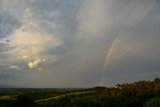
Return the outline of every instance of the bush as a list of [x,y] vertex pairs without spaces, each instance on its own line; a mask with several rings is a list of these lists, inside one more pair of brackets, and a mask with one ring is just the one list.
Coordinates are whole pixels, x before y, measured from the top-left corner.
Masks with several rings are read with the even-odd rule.
[[160,98],[153,98],[144,103],[144,107],[160,107]]
[[35,107],[36,106],[34,102],[34,101],[31,100],[28,96],[22,95],[23,96],[19,96],[16,101],[14,105],[12,106],[15,107]]

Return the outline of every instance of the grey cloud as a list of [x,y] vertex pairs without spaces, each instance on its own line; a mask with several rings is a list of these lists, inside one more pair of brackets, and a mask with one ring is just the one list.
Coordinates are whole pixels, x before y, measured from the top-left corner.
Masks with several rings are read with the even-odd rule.
[[[160,8],[159,7],[159,2],[155,1],[152,2],[148,1],[147,2],[153,5],[149,8],[151,8],[150,10],[144,9],[143,12],[145,11],[146,14],[139,17],[144,17],[135,21],[139,23],[133,23],[131,27],[129,28],[124,29],[120,32],[122,32],[121,36],[113,50],[112,55],[110,59],[109,64],[106,68],[105,77],[104,75],[105,80],[103,81],[105,85],[110,84],[115,84],[119,82],[136,81],[136,80],[145,79],[150,79],[159,76],[159,62],[160,58],[159,56],[160,52],[159,47],[159,32],[158,27],[159,29],[158,19],[160,18],[157,12]],[[116,78],[114,80],[110,80],[111,78],[112,77]],[[136,14],[140,11],[135,11],[137,12]],[[155,19],[157,20],[155,22],[154,18]],[[144,5],[143,8],[145,8]]]
[[[159,56],[160,52],[159,47],[159,22],[160,18],[159,9],[159,1],[155,0],[133,0],[135,1],[127,0],[81,0],[32,0],[28,1],[24,0],[19,1],[17,0],[13,0],[13,4],[8,1],[10,0],[5,0],[1,4],[4,6],[8,6],[11,8],[15,8],[16,12],[9,13],[8,10],[4,12],[4,17],[12,16],[12,13],[16,13],[17,16],[23,16],[20,18],[6,18],[8,26],[12,23],[11,29],[16,30],[20,28],[25,31],[31,33],[39,32],[42,37],[55,37],[62,42],[59,46],[53,48],[48,45],[44,48],[45,51],[41,52],[40,53],[48,58],[48,60],[39,64],[39,73],[37,69],[27,69],[26,65],[27,61],[20,60],[12,57],[10,65],[18,65],[23,68],[22,71],[28,71],[19,74],[25,78],[20,81],[15,81],[14,84],[22,86],[25,83],[27,87],[65,87],[84,86],[84,87],[97,85],[101,82],[105,85],[111,85],[120,82],[131,81],[142,78],[150,79],[151,78],[158,74],[159,70],[158,63],[159,65]],[[111,46],[117,37],[117,35],[120,35],[114,48],[107,66],[104,63],[106,57],[110,50]],[[7,51],[4,46],[1,45],[0,52]],[[6,31],[8,36],[12,32]],[[107,69],[102,73],[104,66]],[[0,58],[2,61],[4,54],[3,54]],[[103,81],[101,81],[101,77],[103,77]],[[26,84],[29,82],[33,84]],[[17,14],[21,12],[21,15]],[[37,45],[42,45],[41,43]],[[15,77],[18,73],[14,75]]]
[[2,39],[7,37],[15,30],[21,25],[21,22],[13,15],[15,14],[12,14],[8,9],[8,11],[2,8],[1,7],[0,14],[0,38]]

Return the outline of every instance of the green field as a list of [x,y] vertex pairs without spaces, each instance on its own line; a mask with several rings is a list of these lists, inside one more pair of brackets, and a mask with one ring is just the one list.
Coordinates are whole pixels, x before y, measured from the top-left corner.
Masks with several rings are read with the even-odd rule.
[[160,79],[158,78],[157,78],[153,80],[155,81],[140,81],[132,83],[118,84],[116,86],[107,88],[108,87],[104,87],[84,88],[75,89],[77,88],[56,89],[28,89],[26,88],[22,89],[22,88],[18,89],[14,88],[6,89],[4,88],[0,89],[0,107],[160,107]]

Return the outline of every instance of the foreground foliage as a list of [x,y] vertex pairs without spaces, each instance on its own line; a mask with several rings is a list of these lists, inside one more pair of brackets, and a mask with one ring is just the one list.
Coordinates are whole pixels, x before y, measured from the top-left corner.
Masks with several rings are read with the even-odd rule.
[[[33,90],[26,93],[27,92],[22,92],[19,94],[12,94],[13,99],[6,99],[0,100],[0,107],[160,107],[160,79],[158,78],[157,78],[153,81],[140,81],[128,84],[129,83],[123,84],[119,84],[114,87],[109,88],[103,87],[99,87],[84,89],[70,89],[51,91],[45,91],[45,89],[37,92],[37,91],[34,92]],[[7,96],[11,94],[11,93],[7,94],[3,94],[3,95]],[[1,94],[1,98],[3,98],[2,93]]]

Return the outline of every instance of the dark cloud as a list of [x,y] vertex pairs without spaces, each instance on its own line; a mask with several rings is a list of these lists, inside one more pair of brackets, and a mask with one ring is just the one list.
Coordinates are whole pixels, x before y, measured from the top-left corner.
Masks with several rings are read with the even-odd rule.
[[[4,38],[8,37],[11,40],[7,43],[0,43],[0,58],[1,70],[6,71],[5,75],[1,71],[0,73],[4,78],[3,83],[12,84],[23,86],[24,83],[26,87],[77,87],[81,86],[85,87],[99,85],[100,83],[103,85],[111,85],[120,82],[124,82],[142,79],[150,79],[159,74],[159,66],[158,68],[160,57],[159,40],[160,16],[159,12],[160,8],[160,2],[156,0],[113,0],[77,0],[79,1],[71,0],[15,0],[10,1],[8,0],[2,0],[0,3],[1,5],[0,16],[0,35]],[[14,78],[21,75],[20,81],[16,80],[13,83],[10,78]],[[19,71],[13,75],[8,71]],[[28,63],[33,69],[26,68]],[[5,78],[9,79],[8,82],[5,82]],[[12,41],[17,41],[13,45]],[[40,39],[37,39],[38,35]],[[37,43],[33,42],[37,40]],[[1,63],[5,61],[5,64]],[[31,83],[33,84],[26,84]]]
[[15,30],[21,25],[21,23],[16,17],[13,13],[12,15],[12,11],[8,11],[5,9],[1,8],[0,15],[0,38],[2,39],[7,37]]

